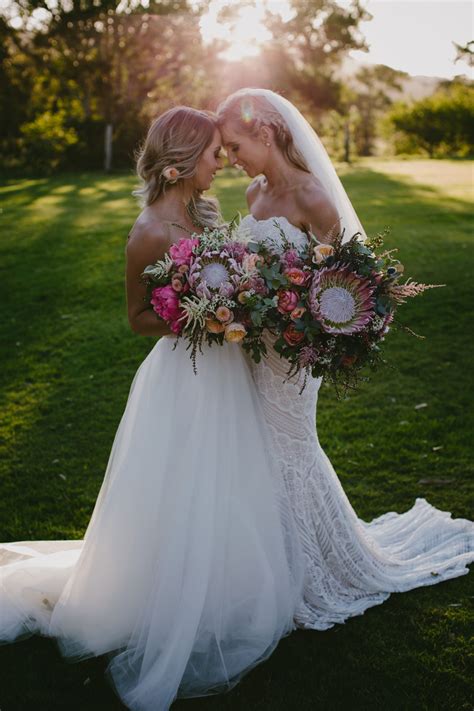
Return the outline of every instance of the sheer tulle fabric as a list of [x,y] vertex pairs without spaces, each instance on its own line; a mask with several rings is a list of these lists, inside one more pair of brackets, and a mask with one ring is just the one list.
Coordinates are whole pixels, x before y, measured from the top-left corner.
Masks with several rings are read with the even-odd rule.
[[[301,395],[302,376],[288,380],[286,376],[287,367],[272,348],[272,337],[267,333],[267,349],[269,356],[258,364],[250,363],[272,442],[272,449],[279,462],[305,558],[305,576],[303,594],[295,614],[296,626],[308,629],[325,630],[386,600],[392,592],[402,592],[421,586],[434,584],[469,572],[467,565],[474,560],[474,523],[464,519],[453,519],[450,513],[437,509],[419,497],[411,509],[403,513],[389,512],[368,523],[360,519],[352,507],[328,458],[321,447],[316,432],[316,406],[321,379],[309,378],[305,389]],[[256,240],[271,240],[274,249],[282,248],[280,232],[273,222],[279,222],[287,237],[298,247],[303,247],[307,237],[284,217],[258,221],[250,214],[242,222]]]
[[174,339],[162,338],[141,365],[132,384],[127,406],[116,434],[105,477],[84,541],[27,542],[0,546],[0,636],[5,642],[36,631],[56,638],[64,655],[77,659],[114,652],[107,673],[125,704],[131,709],[166,710],[177,694],[181,697],[211,694],[230,689],[244,674],[271,654],[280,639],[294,629],[293,615],[302,591],[302,562],[295,524],[285,508],[288,498],[269,448],[263,417],[246,361],[238,344],[209,348],[198,359],[196,377],[183,342],[173,351]]

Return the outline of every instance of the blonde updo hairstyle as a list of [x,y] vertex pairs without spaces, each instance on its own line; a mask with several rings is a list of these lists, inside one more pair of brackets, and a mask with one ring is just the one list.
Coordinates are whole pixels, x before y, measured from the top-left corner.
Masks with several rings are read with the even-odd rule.
[[[195,175],[200,157],[211,142],[217,127],[216,117],[211,113],[184,106],[178,106],[168,110],[153,121],[144,142],[136,156],[136,172],[142,183],[141,187],[133,191],[133,195],[139,198],[142,207],[149,206],[162,196],[169,186],[191,178]],[[219,205],[216,199],[202,196],[201,191],[196,190],[187,206],[188,213],[195,224],[204,227],[213,227],[222,222]]]
[[303,156],[294,144],[292,136],[285,121],[279,112],[262,96],[254,95],[247,89],[241,89],[225,99],[219,106],[217,110],[217,122],[220,127],[229,121],[239,133],[244,133],[256,138],[262,126],[267,126],[273,129],[276,144],[288,161],[293,165],[307,173],[311,173]]

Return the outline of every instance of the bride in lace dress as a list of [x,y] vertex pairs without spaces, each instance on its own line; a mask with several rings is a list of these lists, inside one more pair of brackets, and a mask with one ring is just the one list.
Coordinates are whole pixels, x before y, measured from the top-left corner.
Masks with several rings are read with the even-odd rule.
[[[403,513],[389,512],[369,522],[360,519],[352,507],[328,458],[320,446],[316,432],[316,405],[321,379],[310,379],[300,395],[302,374],[287,382],[285,363],[272,348],[272,337],[267,333],[266,339],[269,357],[251,366],[255,383],[264,411],[274,450],[278,458],[292,512],[297,523],[305,567],[303,591],[295,612],[295,622],[300,628],[325,630],[386,600],[392,592],[403,592],[419,586],[431,585],[470,572],[466,565],[474,561],[474,523],[463,519],[452,519],[450,513],[436,509],[423,498],[417,498],[413,508]],[[274,250],[281,248],[280,226],[296,247],[305,245],[308,231],[312,231],[321,241],[329,241],[336,225],[348,238],[363,229],[319,139],[295,107],[283,98],[268,90],[242,89],[226,99],[218,110],[222,138],[231,163],[244,169],[253,180],[246,193],[250,214],[241,221],[257,241],[267,240]]]

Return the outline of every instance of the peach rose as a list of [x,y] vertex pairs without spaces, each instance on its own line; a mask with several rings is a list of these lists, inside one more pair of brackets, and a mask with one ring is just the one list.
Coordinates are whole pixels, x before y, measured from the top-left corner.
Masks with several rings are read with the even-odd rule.
[[236,343],[242,341],[245,336],[247,332],[245,327],[240,323],[231,323],[225,327],[225,332],[224,336],[226,341]]
[[224,332],[225,328],[226,328],[225,325],[214,319],[210,318],[209,318],[205,320],[207,330],[211,333],[218,334]]
[[287,269],[283,272],[284,274],[292,284],[299,286],[303,285],[306,279],[306,275],[303,270],[295,267],[292,267]]
[[313,261],[317,264],[319,264],[334,253],[334,249],[332,245],[326,244],[318,244],[313,250]]
[[306,311],[306,307],[296,307],[290,314],[290,318],[293,320],[297,320],[301,318]]
[[225,306],[219,306],[216,310],[215,315],[217,320],[224,324],[228,324],[233,320],[234,316],[231,310]]
[[304,333],[300,331],[296,330],[295,326],[291,323],[285,330],[282,335],[287,344],[291,346],[297,345],[299,343],[304,339]]

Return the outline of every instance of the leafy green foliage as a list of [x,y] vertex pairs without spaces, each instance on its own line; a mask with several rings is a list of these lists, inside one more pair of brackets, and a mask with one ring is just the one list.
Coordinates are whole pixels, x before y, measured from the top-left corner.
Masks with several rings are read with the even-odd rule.
[[448,89],[442,89],[430,97],[417,102],[410,106],[403,104],[396,106],[388,116],[388,120],[399,134],[395,136],[395,147],[397,151],[414,152],[421,149],[428,153],[430,157],[448,155],[465,157],[474,154],[474,87],[461,82],[456,82]]

